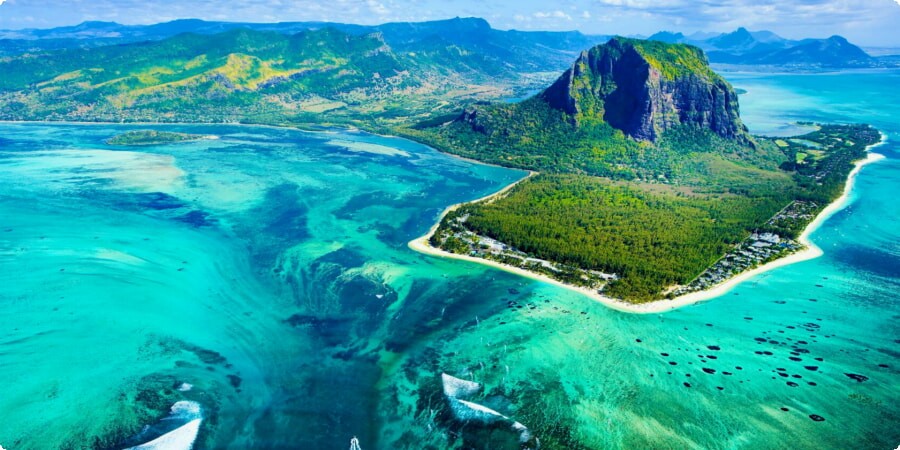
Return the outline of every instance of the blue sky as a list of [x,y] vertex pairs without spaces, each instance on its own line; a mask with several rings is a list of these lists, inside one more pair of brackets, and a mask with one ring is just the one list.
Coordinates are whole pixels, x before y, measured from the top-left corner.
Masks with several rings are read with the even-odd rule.
[[695,31],[730,31],[742,25],[752,30],[769,29],[790,38],[819,37],[841,34],[862,45],[900,46],[900,0],[412,0],[31,0],[0,0],[0,29],[39,28],[76,24],[86,20],[100,20],[131,24],[160,22],[181,18],[258,22],[318,20],[370,24],[392,21],[415,21],[474,16],[486,18],[495,28],[530,30],[577,30],[598,34],[649,34],[658,30]]

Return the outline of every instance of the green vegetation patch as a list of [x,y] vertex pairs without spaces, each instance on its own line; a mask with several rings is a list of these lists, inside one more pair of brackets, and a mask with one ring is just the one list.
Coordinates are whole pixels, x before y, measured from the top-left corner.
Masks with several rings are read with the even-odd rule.
[[664,78],[671,80],[683,76],[694,75],[709,79],[716,79],[720,77],[709,68],[707,57],[700,48],[685,44],[673,44],[652,40],[629,39],[618,37],[616,39],[631,45],[649,62],[652,67],[660,72]]
[[717,260],[734,244],[745,238],[756,225],[763,223],[784,206],[785,199],[776,197],[754,197],[734,195],[686,195],[657,189],[652,193],[633,183],[615,183],[601,178],[578,175],[540,175],[517,186],[505,198],[491,203],[468,205],[456,211],[457,216],[468,215],[466,225],[471,231],[499,240],[535,257],[618,275],[619,279],[604,288],[605,294],[637,302],[654,300],[665,287],[688,282]]
[[152,145],[174,143],[197,140],[207,138],[207,136],[183,133],[170,132],[151,130],[139,130],[135,131],[131,131],[112,137],[105,142],[111,145],[130,145],[134,146],[143,145]]

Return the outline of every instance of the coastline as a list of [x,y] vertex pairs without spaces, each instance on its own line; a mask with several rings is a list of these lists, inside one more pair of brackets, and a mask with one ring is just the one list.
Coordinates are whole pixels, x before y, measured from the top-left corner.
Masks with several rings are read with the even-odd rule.
[[[309,129],[289,124],[276,125],[270,124],[236,123],[208,122],[121,122],[99,121],[32,121],[0,120],[0,124],[27,125],[27,124],[58,125],[89,126],[93,125],[152,126],[228,126],[258,128],[268,128],[278,130],[288,130],[311,134],[331,134],[346,133],[357,134],[361,133],[387,139],[401,139],[427,147],[439,153],[464,162],[516,171],[533,172],[529,170],[504,166],[497,164],[485,162],[442,151],[416,139],[411,136],[386,134],[353,126],[332,126],[319,129]],[[209,139],[221,139],[221,136],[209,135]],[[484,198],[473,200],[480,201]]]
[[[864,166],[886,158],[879,153],[871,153],[871,149],[884,144],[888,138],[881,132],[881,140],[867,148],[867,157],[854,163],[854,167],[848,175],[841,195],[827,206],[805,227],[798,240],[805,248],[799,251],[739,274],[706,290],[694,292],[670,299],[662,299],[646,303],[634,304],[602,295],[593,290],[564,283],[545,275],[486,259],[452,253],[430,246],[429,241],[446,214],[460,207],[463,203],[452,205],[445,209],[427,234],[409,242],[408,247],[415,251],[433,256],[466,261],[484,265],[528,278],[547,283],[584,295],[612,309],[624,312],[642,314],[650,314],[666,312],[722,296],[741,283],[771,270],[792,264],[813,259],[823,255],[823,250],[814,244],[809,238],[825,221],[848,204],[856,176]],[[503,194],[521,182],[536,174],[530,171],[529,175],[495,193],[467,203],[488,201]]]
[[[706,290],[694,292],[670,299],[635,304],[602,295],[594,290],[567,284],[545,275],[490,260],[452,253],[431,246],[428,242],[446,215],[466,203],[489,201],[504,194],[520,183],[539,173],[531,170],[522,178],[496,192],[477,199],[448,206],[425,235],[408,242],[408,247],[417,252],[437,257],[461,260],[480,264],[577,292],[603,304],[612,309],[628,313],[649,314],[666,312],[722,296],[741,283],[771,270],[788,265],[817,258],[825,253],[809,240],[809,236],[829,218],[847,205],[856,176],[863,166],[884,159],[884,155],[871,153],[871,149],[886,144],[887,136],[879,130],[880,141],[867,147],[867,158],[854,162],[854,167],[848,175],[841,195],[820,212],[804,229],[798,240],[805,248],[799,251],[739,274]],[[164,125],[172,126],[219,125],[257,127],[299,131],[305,133],[361,132],[381,137],[405,139],[426,145],[403,136],[385,135],[353,127],[316,130],[309,130],[288,125],[278,125],[231,123],[133,122],[129,123],[109,122],[35,121],[10,121],[0,120],[0,123],[18,124],[87,125]],[[491,166],[495,165],[436,150],[440,153],[470,163]]]

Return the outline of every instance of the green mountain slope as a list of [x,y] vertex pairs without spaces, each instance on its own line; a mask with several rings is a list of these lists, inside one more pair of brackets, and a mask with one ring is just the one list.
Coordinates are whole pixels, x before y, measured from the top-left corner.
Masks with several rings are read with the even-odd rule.
[[689,46],[616,38],[608,43],[583,52],[573,65],[548,88],[536,96],[517,104],[479,104],[469,107],[459,116],[446,123],[427,122],[412,133],[445,151],[489,162],[515,167],[553,172],[570,172],[630,179],[672,180],[691,175],[689,154],[703,152],[722,157],[732,155],[729,161],[750,162],[776,167],[781,158],[753,145],[738,115],[737,96],[729,84],[710,70],[701,50]]
[[266,123],[348,123],[370,126],[376,122],[453,110],[461,100],[479,96],[497,97],[523,76],[485,54],[462,50],[439,39],[406,45],[401,52],[386,44],[382,34],[352,35],[330,28],[287,34],[237,29],[214,35],[183,34],[159,41],[21,55],[0,60],[0,97],[0,118],[16,120],[64,120],[249,122]]
[[[89,48],[110,45],[162,40],[186,33],[209,35],[237,29],[245,29],[291,35],[299,32],[332,28],[356,37],[380,33],[387,44],[398,54],[421,51],[434,54],[441,53],[475,55],[500,75],[507,76],[514,72],[559,71],[566,67],[577,53],[609,38],[583,35],[579,32],[508,31],[492,29],[486,20],[478,18],[455,18],[425,22],[400,22],[369,26],[352,24],[313,22],[248,23],[214,22],[192,19],[181,20],[151,25],[124,25],[111,22],[86,22],[76,26],[39,30],[0,30],[0,57],[68,48]],[[454,64],[457,59],[444,59],[443,63]]]
[[46,56],[22,56],[0,63],[0,70],[10,75],[0,79],[5,118],[70,118],[112,119],[117,117],[171,119],[189,116],[212,120],[225,120],[261,114],[288,114],[304,99],[323,98],[338,102],[337,95],[375,99],[422,82],[413,78],[378,36],[352,37],[334,30],[323,30],[286,36],[280,34],[236,30],[213,36],[185,34],[158,42],[65,51]]

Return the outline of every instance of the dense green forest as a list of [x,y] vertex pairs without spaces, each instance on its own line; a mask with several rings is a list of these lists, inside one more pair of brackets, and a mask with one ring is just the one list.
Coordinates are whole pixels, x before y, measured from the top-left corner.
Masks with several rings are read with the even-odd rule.
[[[633,178],[637,176],[638,170],[634,168],[617,168],[616,164],[622,162],[634,162],[645,158],[645,154],[654,151],[653,146],[630,140],[622,133],[601,120],[587,121],[577,128],[567,120],[564,112],[551,107],[537,96],[519,103],[512,104],[480,105],[479,112],[485,123],[475,131],[466,121],[453,121],[439,127],[428,127],[432,122],[426,122],[405,133],[411,136],[423,140],[443,151],[492,163],[511,167],[532,169],[546,172],[575,173]],[[651,173],[665,168],[649,167],[639,173]]]
[[637,300],[649,300],[658,294],[661,286],[686,283],[715,261],[732,245],[744,238],[750,229],[768,219],[790,201],[787,196],[751,197],[731,194],[721,195],[679,195],[672,189],[663,189],[653,192],[628,183],[615,183],[601,178],[576,175],[541,175],[516,187],[502,200],[482,205],[470,205],[459,210],[459,214],[469,214],[466,224],[474,232],[500,240],[536,257],[619,275],[619,279],[604,291],[609,295]]

